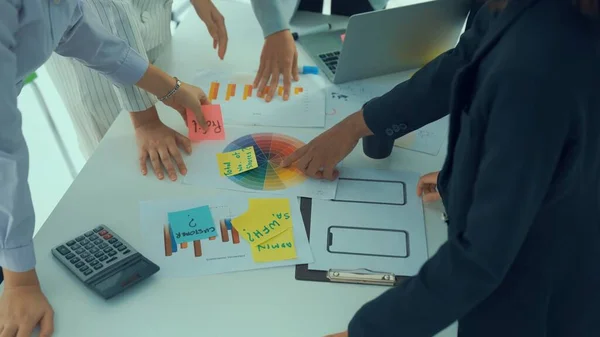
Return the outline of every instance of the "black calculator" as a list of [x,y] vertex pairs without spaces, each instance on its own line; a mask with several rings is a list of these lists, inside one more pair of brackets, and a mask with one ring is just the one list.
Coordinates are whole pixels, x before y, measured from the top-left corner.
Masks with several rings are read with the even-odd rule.
[[85,284],[105,299],[109,299],[159,271],[159,267],[144,257],[113,231],[105,225],[101,225],[87,232],[52,249],[52,254]]

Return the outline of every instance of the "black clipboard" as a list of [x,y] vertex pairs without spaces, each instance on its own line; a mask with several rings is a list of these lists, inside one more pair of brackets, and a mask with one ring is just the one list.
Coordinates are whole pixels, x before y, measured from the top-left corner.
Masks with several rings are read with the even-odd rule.
[[[358,271],[334,271],[336,270],[325,271],[309,270],[308,264],[298,264],[295,270],[295,279],[302,281],[331,282],[365,284],[388,286],[395,286],[399,284],[404,280],[408,278],[407,276],[400,276],[389,273],[375,273],[368,270]],[[310,236],[312,212],[312,198],[300,197],[300,210],[308,239],[310,240]],[[342,275],[346,277],[334,277],[337,275]]]

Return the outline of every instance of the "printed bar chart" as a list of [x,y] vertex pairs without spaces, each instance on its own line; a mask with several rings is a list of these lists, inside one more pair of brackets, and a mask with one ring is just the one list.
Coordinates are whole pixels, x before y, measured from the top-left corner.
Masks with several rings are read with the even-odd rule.
[[[219,91],[221,88],[220,82],[211,82],[208,97],[210,101],[216,100],[220,97],[223,97],[223,94],[219,95]],[[229,101],[236,96],[236,91],[238,84],[232,83],[228,83],[225,87],[224,100]],[[241,100],[245,101],[253,97],[253,93],[254,87],[250,84],[239,84],[242,89]],[[265,93],[270,90],[270,86],[266,86],[262,92],[256,92],[256,98],[263,98]],[[293,87],[293,95],[300,95],[303,91],[303,87]],[[277,86],[277,95],[282,97],[284,92],[283,86]]]
[[228,84],[225,98],[226,101],[229,101],[231,97],[235,96],[236,84]]
[[[232,225],[230,218],[219,220],[221,235],[221,242],[225,243],[231,240],[232,244],[240,244],[240,239],[239,234],[236,229]],[[164,234],[163,232],[164,240],[165,256],[171,256],[178,251],[178,246],[175,241],[170,225],[164,225]],[[200,240],[193,241],[194,255],[196,257],[202,257],[202,245]],[[188,248],[188,243],[184,242],[179,245],[179,249],[184,249]],[[209,241],[214,241],[218,237],[214,236],[209,238]]]
[[209,99],[210,101],[215,100],[218,98],[218,92],[220,85],[220,83],[216,82],[211,82],[209,92]]
[[245,85],[244,87],[243,96],[243,100],[245,100],[249,97],[252,97],[252,85]]

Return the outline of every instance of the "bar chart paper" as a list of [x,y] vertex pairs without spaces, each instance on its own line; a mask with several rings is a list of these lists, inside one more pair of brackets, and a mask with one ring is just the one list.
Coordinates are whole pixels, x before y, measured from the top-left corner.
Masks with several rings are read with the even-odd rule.
[[[161,270],[156,276],[167,278],[192,277],[265,268],[277,267],[314,262],[306,232],[303,225],[297,198],[289,198],[291,218],[293,225],[288,231],[293,231],[296,258],[269,262],[254,262],[251,246],[233,226],[231,220],[247,212],[249,207],[248,194],[231,192],[223,196],[177,199],[168,199],[145,201],[140,202],[140,227],[144,243],[142,247],[143,254],[160,266]],[[197,207],[202,205],[208,205],[214,219],[215,235],[207,239],[192,241],[178,244],[174,237],[173,228],[169,225],[167,213]]]
[[202,88],[206,93],[212,104],[219,104],[222,110],[224,122],[229,125],[264,126],[293,127],[325,127],[325,105],[326,93],[321,84],[321,80],[313,75],[303,75],[298,82],[292,82],[288,101],[283,101],[284,91],[283,83],[281,81],[275,90],[275,95],[270,102],[266,102],[264,93],[271,89],[268,85],[262,94],[252,85],[255,74],[251,73],[229,73],[210,71],[202,71],[195,78],[193,84]]

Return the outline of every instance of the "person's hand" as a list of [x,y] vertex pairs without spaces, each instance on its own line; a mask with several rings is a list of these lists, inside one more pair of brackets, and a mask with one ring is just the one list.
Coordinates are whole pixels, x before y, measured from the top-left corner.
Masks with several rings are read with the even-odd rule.
[[224,18],[211,0],[192,0],[192,3],[198,16],[205,24],[209,33],[213,39],[213,48],[218,50],[218,56],[222,59],[224,59],[226,53],[228,41],[228,37],[226,28]]
[[4,291],[0,299],[0,337],[30,337],[36,326],[40,325],[40,337],[49,337],[52,335],[54,328],[53,318],[54,314],[53,310],[47,299],[42,292],[34,271],[13,274],[22,274],[16,278],[32,280],[24,282],[12,282],[9,280],[11,272],[5,271],[6,277]]
[[441,199],[441,197],[437,189],[437,182],[439,174],[439,171],[433,172],[422,176],[419,180],[417,186],[417,195],[421,197],[424,202],[428,203],[437,201]]
[[174,95],[162,102],[179,112],[187,126],[186,109],[188,109],[194,113],[197,121],[202,129],[207,128],[206,122],[200,106],[210,104],[209,100],[203,90],[197,87],[182,82],[180,87]]
[[134,125],[139,154],[139,161],[140,169],[143,175],[147,175],[148,171],[147,164],[149,158],[154,172],[158,179],[162,180],[164,177],[165,168],[169,177],[173,181],[177,181],[177,171],[174,166],[173,161],[182,175],[187,174],[187,169],[179,149],[183,149],[188,155],[193,150],[189,139],[162,123],[159,118],[155,106],[145,111],[135,112],[130,113],[131,118]]
[[339,174],[335,167],[341,161],[352,151],[357,144],[360,138],[371,133],[364,122],[362,111],[359,111],[318,136],[307,144],[296,151],[282,161],[281,166],[287,167],[294,163],[297,168],[307,175],[314,178],[332,180],[336,179]]
[[344,331],[344,332],[339,333],[326,336],[327,337],[348,337],[348,331]]
[[[283,30],[268,36],[265,40],[260,59],[260,66],[255,78],[253,86],[258,89],[259,94],[265,94],[266,101],[270,102],[274,96],[279,83],[280,74],[283,76],[283,85],[284,89],[283,96],[284,101],[289,99],[291,83],[292,77],[296,82],[298,79],[298,68],[297,61],[298,55],[292,35],[289,30]],[[264,88],[269,85],[269,92],[265,93]]]

